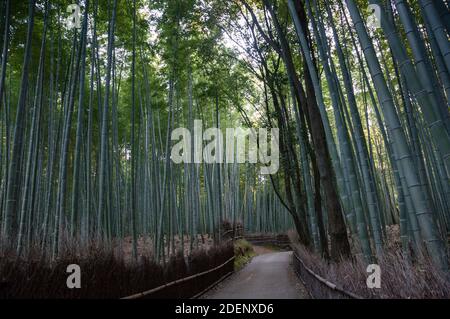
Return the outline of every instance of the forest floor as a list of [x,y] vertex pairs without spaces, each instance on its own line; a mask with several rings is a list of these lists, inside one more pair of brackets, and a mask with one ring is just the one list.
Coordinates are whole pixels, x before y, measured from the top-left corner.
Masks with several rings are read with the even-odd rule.
[[257,245],[253,246],[253,249],[256,255],[261,255],[271,253],[275,252],[273,251],[275,250],[270,247],[264,246],[255,246]]
[[207,299],[307,299],[309,296],[305,288],[298,279],[295,274],[292,265],[292,251],[275,251],[269,247],[259,246],[253,246],[254,250],[258,255],[254,257],[244,268],[237,272],[205,294],[202,298]]

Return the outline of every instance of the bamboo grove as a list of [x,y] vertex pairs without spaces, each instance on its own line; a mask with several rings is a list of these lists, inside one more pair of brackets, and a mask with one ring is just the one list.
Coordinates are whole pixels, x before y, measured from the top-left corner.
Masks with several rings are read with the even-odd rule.
[[280,145],[284,175],[284,191],[288,209],[292,216],[301,242],[324,256],[336,260],[357,254],[368,262],[383,258],[391,225],[399,225],[402,253],[414,260],[429,256],[444,271],[448,270],[447,242],[449,229],[449,113],[448,78],[449,26],[450,16],[447,3],[443,1],[323,1],[313,0],[278,2],[266,0],[258,2],[236,0],[235,13],[243,19],[239,22],[223,22],[240,35],[241,50],[249,58],[243,62],[263,84],[269,124],[280,128]]
[[[237,117],[224,109],[238,98],[222,96],[220,85],[213,76],[214,69],[201,69],[200,64],[211,56],[194,56],[200,41],[211,41],[212,37],[197,39],[200,30],[189,30],[193,34],[180,41],[183,8],[178,6],[166,8],[164,3],[154,5],[170,22],[155,21],[149,26],[142,16],[137,18],[139,2],[115,1],[84,1],[80,28],[69,29],[66,24],[66,3],[29,1],[26,7],[6,0],[2,2],[2,39],[3,47],[1,79],[1,220],[2,246],[24,256],[37,251],[45,258],[55,259],[68,249],[88,247],[93,242],[102,243],[107,247],[131,237],[133,256],[137,258],[138,237],[151,236],[151,247],[157,260],[184,250],[185,239],[176,247],[175,238],[189,238],[189,252],[199,244],[197,234],[208,234],[219,242],[221,220],[230,220],[232,224],[245,219],[250,230],[275,232],[287,230],[291,224],[284,207],[253,166],[242,167],[238,164],[174,164],[170,159],[170,131],[177,126],[189,126],[194,118],[202,118],[213,126],[232,125]],[[162,40],[149,46],[143,41],[147,27],[161,28]],[[245,80],[237,65],[230,73],[225,80],[237,82]],[[23,53],[10,48],[22,35],[26,34]],[[26,17],[26,32],[15,26]],[[207,65],[218,68],[230,61],[215,59],[219,66]],[[23,55],[23,63],[16,67],[14,60]],[[155,64],[158,58],[166,65],[160,69]],[[187,59],[192,59],[192,66],[186,68]],[[211,43],[208,50],[218,50]],[[157,72],[168,72],[168,76]]]
[[[206,234],[220,243],[223,222],[242,223],[246,232],[282,232],[294,228],[302,244],[326,259],[337,261],[357,255],[368,263],[382,259],[394,228],[401,253],[412,261],[428,257],[444,271],[448,271],[448,235],[450,231],[450,41],[450,12],[447,0],[337,0],[333,1],[313,0],[206,0],[162,1],[86,0],[78,1],[80,24],[72,27],[66,1],[30,0],[19,3],[1,0],[0,23],[0,219],[1,247],[23,257],[35,252],[52,261],[68,249],[88,247],[94,242],[110,247],[130,241],[134,258],[138,257],[139,238],[148,237],[156,261],[181,251],[192,252]],[[170,134],[177,126],[192,129],[199,118],[205,127],[279,128],[280,170],[274,174],[261,176],[258,163],[173,163],[170,154],[174,143]]]

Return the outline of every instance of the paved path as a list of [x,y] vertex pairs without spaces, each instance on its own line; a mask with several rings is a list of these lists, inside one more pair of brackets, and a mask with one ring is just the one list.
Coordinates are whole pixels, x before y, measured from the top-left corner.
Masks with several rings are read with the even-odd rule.
[[297,278],[292,267],[292,252],[276,252],[255,256],[251,262],[242,269],[220,284],[211,291],[206,294],[203,298],[216,299],[298,299],[307,298],[308,295],[304,287]]

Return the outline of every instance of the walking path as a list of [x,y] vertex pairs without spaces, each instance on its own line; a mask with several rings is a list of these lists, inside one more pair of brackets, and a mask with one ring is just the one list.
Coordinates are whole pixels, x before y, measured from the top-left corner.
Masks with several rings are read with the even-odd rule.
[[310,297],[304,287],[298,279],[292,267],[292,251],[287,252],[275,252],[259,255],[253,258],[251,262],[239,271],[207,293],[203,298],[212,299],[302,299]]

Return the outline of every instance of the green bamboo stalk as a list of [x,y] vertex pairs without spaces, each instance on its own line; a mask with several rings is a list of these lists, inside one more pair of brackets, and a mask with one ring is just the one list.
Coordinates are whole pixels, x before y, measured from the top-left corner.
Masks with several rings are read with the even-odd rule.
[[381,68],[357,7],[353,0],[346,0],[347,5],[360,41],[372,79],[377,91],[387,125],[394,143],[396,158],[405,174],[406,183],[411,194],[411,198],[413,203],[423,236],[429,252],[435,263],[445,270],[449,268],[442,242],[437,233],[436,226],[431,213],[429,209],[430,205],[425,201],[424,195],[424,191],[420,185],[417,173],[417,169],[412,159],[412,155],[407,143],[405,135],[400,123],[392,100],[392,96],[387,87]]
[[14,135],[13,146],[8,171],[8,178],[6,196],[6,201],[5,220],[3,226],[3,232],[6,238],[15,238],[16,228],[16,221],[14,214],[17,210],[19,204],[18,191],[20,187],[21,173],[20,165],[22,158],[25,118],[22,114],[25,114],[27,110],[26,99],[28,91],[28,80],[31,51],[31,43],[34,24],[34,18],[35,0],[30,0],[28,6],[28,18],[27,35],[25,47],[24,61],[22,68],[22,73],[18,103],[16,114],[16,120],[14,130]]
[[102,107],[101,126],[100,155],[98,173],[99,174],[98,191],[97,230],[97,239],[100,240],[104,237],[106,231],[104,228],[105,224],[104,221],[107,216],[107,209],[105,210],[106,193],[105,195],[107,172],[108,172],[107,163],[108,137],[108,114],[111,76],[112,60],[112,55],[114,44],[114,32],[116,17],[117,0],[113,0],[112,16],[108,25],[108,37],[107,60],[105,84],[105,95],[103,109]]

